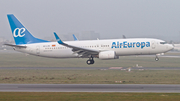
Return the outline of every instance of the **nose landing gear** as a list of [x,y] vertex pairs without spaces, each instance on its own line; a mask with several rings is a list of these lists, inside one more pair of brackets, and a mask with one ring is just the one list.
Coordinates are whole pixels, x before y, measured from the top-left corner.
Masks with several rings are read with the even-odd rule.
[[155,58],[155,61],[158,61],[159,59],[157,55]]
[[89,65],[94,64],[95,60],[94,62],[93,57],[90,58],[85,62]]

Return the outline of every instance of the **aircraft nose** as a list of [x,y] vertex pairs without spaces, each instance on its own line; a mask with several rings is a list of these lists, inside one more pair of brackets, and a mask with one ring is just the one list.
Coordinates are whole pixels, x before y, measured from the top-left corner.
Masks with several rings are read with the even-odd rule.
[[168,46],[169,51],[170,50],[174,49],[174,46],[170,44]]

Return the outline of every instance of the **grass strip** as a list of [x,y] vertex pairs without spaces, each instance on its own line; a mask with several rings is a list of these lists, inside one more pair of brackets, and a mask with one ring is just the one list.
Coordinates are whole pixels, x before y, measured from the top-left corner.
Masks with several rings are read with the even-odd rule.
[[82,84],[180,84],[180,80],[179,79],[180,75],[179,70],[142,70],[144,71],[138,70],[133,70],[129,72],[122,70],[1,70],[0,73],[0,83],[4,83],[13,84],[15,83],[20,84],[29,84],[27,83],[34,84]]
[[121,101],[119,100],[124,101],[179,101],[180,97],[180,93],[88,93],[70,92],[63,93],[61,92],[0,92],[0,101]]

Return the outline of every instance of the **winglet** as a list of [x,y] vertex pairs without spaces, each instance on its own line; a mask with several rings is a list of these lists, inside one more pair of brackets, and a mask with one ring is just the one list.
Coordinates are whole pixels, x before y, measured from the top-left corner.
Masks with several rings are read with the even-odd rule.
[[78,41],[77,37],[73,34],[73,37],[75,41]]
[[54,32],[55,37],[58,43],[60,44],[64,44],[57,34]]
[[126,37],[127,36],[123,35],[123,39],[126,39]]

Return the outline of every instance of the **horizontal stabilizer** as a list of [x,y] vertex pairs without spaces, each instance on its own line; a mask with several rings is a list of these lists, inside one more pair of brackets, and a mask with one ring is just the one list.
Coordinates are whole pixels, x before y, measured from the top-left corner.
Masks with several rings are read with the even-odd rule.
[[23,46],[10,44],[3,44],[5,45],[13,47],[22,48],[27,48],[27,46]]

